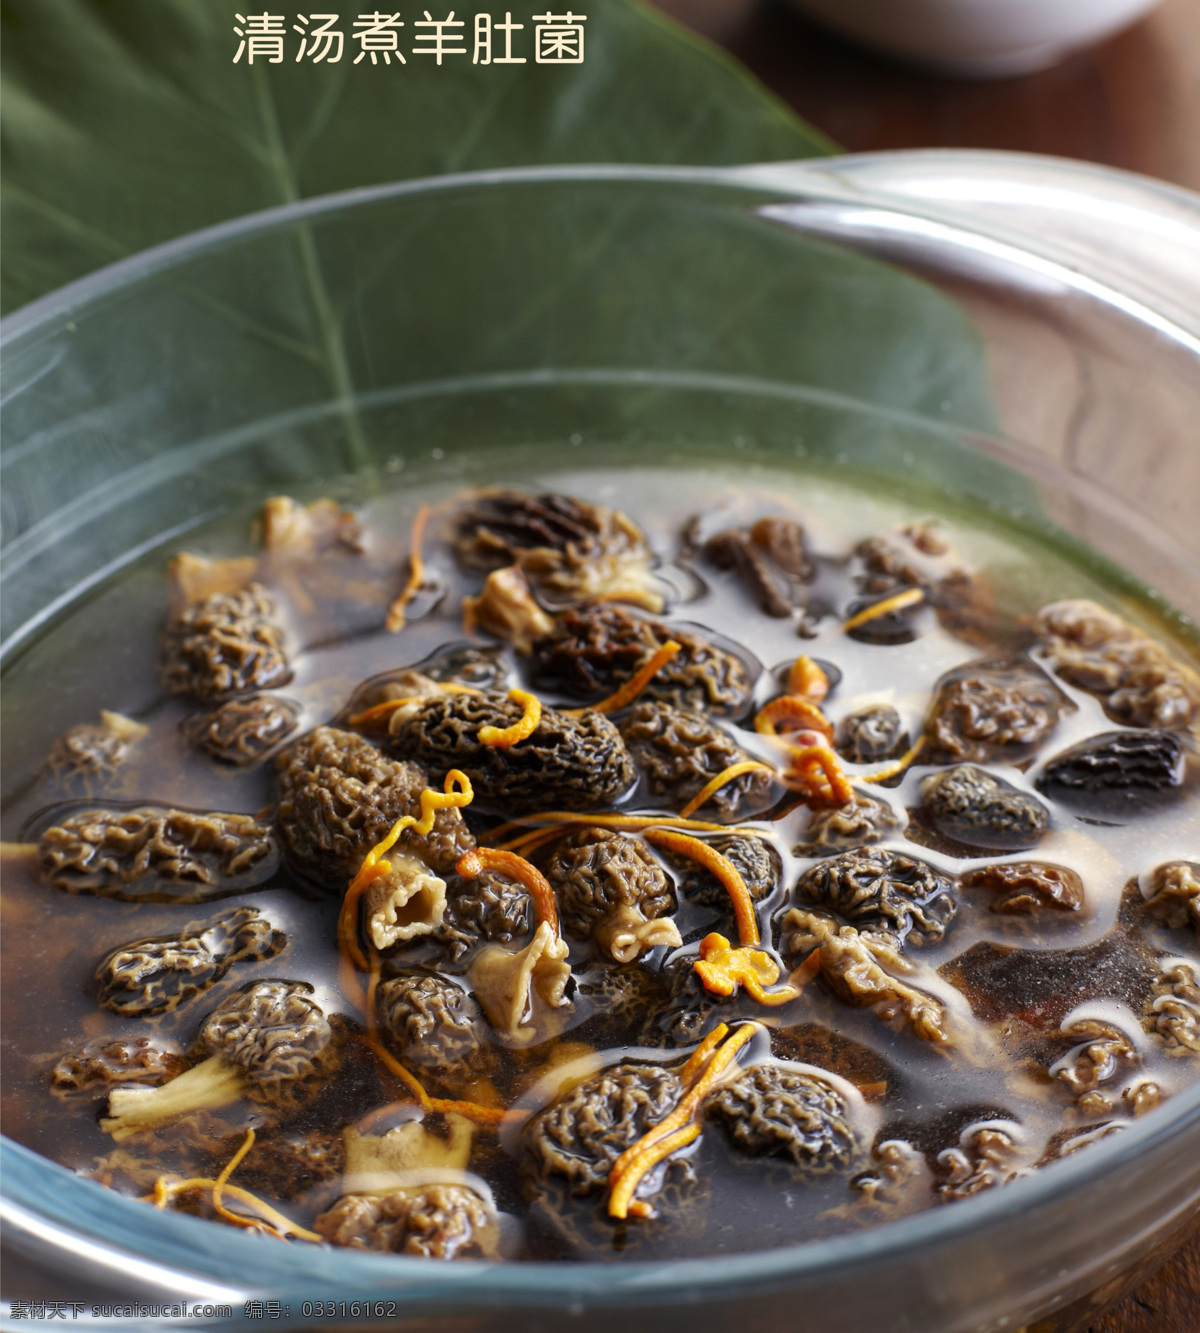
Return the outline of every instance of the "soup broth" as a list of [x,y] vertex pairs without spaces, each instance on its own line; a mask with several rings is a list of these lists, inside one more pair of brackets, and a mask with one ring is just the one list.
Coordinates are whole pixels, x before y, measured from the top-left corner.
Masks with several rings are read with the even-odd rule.
[[8,669],[3,977],[7,1032],[3,1132],[52,1160],[153,1205],[307,1242],[447,1258],[642,1260],[754,1250],[862,1228],[1008,1184],[1131,1123],[1200,1075],[1200,689],[1194,641],[1115,572],[1035,532],[932,496],[920,502],[814,470],[629,468],[561,471],[548,456],[507,474],[504,489],[410,477],[383,496],[272,502],[199,531],[176,560],[150,556],[64,615]]

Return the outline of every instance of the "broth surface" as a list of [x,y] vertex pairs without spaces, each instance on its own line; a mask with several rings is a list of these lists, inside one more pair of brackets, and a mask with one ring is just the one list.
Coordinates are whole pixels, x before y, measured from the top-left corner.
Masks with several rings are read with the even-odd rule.
[[[596,988],[619,966],[660,978],[671,957],[693,958],[709,931],[730,931],[729,912],[686,897],[687,862],[652,848],[674,887],[680,947],[660,945],[627,965],[604,960],[593,941],[571,938],[569,1003],[539,1012],[536,1040],[521,1045],[490,1034],[487,1070],[460,1080],[456,1098],[537,1113],[599,1070],[632,1064],[679,1070],[700,1036],[721,1021],[759,1023],[738,1067],[807,1070],[840,1100],[856,1146],[850,1162],[816,1168],[739,1149],[737,1135],[708,1114],[699,1137],[645,1179],[654,1218],[610,1219],[603,1190],[580,1196],[531,1167],[527,1131],[513,1115],[498,1130],[475,1128],[468,1164],[442,1176],[476,1191],[501,1218],[496,1252],[513,1259],[652,1259],[754,1250],[850,1231],[997,1186],[1123,1126],[1198,1077],[1200,1051],[1164,1041],[1149,1016],[1154,984],[1174,962],[1200,973],[1197,931],[1167,923],[1145,910],[1158,866],[1200,863],[1194,727],[1179,729],[1188,771],[1179,795],[1118,816],[1063,803],[1037,785],[1048,761],[1095,736],[1122,730],[1094,694],[1050,672],[1062,703],[1051,733],[1021,762],[977,765],[1049,810],[1049,827],[1032,848],[960,845],[921,816],[923,782],[953,765],[920,752],[893,780],[866,782],[885,762],[846,765],[851,782],[893,811],[895,827],[869,849],[917,859],[949,882],[957,910],[941,936],[902,951],[906,981],[944,1009],[950,1040],[922,1041],[904,1019],[847,1002],[823,977],[804,976],[791,1003],[764,1007],[740,989],[679,1042],[649,1032],[643,1003],[618,1018],[605,1012]],[[320,1144],[421,1122],[431,1138],[451,1143],[457,1120],[438,1111],[426,1114],[358,1036],[364,1028],[340,977],[336,929],[343,894],[319,887],[288,856],[254,885],[183,903],[168,882],[144,902],[59,890],[18,850],[6,855],[2,939],[5,1065],[3,1132],[49,1158],[137,1196],[158,1176],[216,1173],[255,1126],[260,1163],[277,1138]],[[786,668],[802,653],[831,671],[823,712],[835,729],[863,709],[890,705],[910,740],[925,735],[936,683],[954,669],[1000,657],[1050,667],[1027,627],[1045,604],[1089,598],[1155,638],[1190,672],[1196,657],[1152,603],[1040,535],[931,498],[928,509],[818,472],[656,468],[558,471],[547,457],[504,481],[531,494],[552,491],[623,511],[645,532],[668,603],[652,620],[732,646],[762,668],[747,707],[715,719],[741,750],[779,771],[780,746],[753,726],[756,711],[785,691]],[[163,555],[149,556],[67,613],[21,653],[6,675],[3,831],[8,844],[33,844],[72,811],[158,805],[271,816],[276,799],[275,754],[315,727],[334,723],[364,680],[425,662],[448,646],[502,647],[499,692],[527,687],[549,708],[589,702],[531,682],[527,658],[483,632],[463,632],[463,597],[479,593],[483,576],[457,568],[443,525],[459,489],[406,474],[402,487],[357,503],[352,480],[336,489],[360,514],[366,552],[336,546],[304,564],[262,560],[256,576],[283,609],[293,677],[271,692],[297,705],[296,729],[264,759],[243,769],[217,763],[190,743],[184,725],[206,706],[162,691],[158,641],[169,612]],[[310,1102],[286,1116],[246,1097],[212,1111],[195,1134],[146,1132],[117,1142],[101,1127],[105,1098],[51,1093],[55,1062],[101,1037],[143,1037],[188,1054],[207,1015],[259,979],[306,981],[325,1016],[339,1015],[340,1066]],[[238,960],[214,983],[161,1015],[127,1018],[97,1004],[97,963],[120,946],[204,925],[240,906],[256,907],[287,945],[267,958]],[[987,584],[986,625],[948,630],[927,604],[913,607],[911,642],[863,642],[843,629],[864,595],[859,543],[927,521],[954,551],[944,558]],[[816,576],[796,587],[796,615],[774,618],[761,611],[743,575],[705,556],[703,539],[724,530],[745,531],[766,515],[799,521]],[[806,873],[828,858],[804,849],[818,803],[778,788],[768,809],[716,821],[759,833],[778,854],[777,886],[756,906],[764,950],[781,965],[780,986],[804,959],[788,956],[782,922]],[[65,728],[94,721],[106,708],[149,728],[120,764],[84,789],[48,772],[45,760]],[[983,866],[1032,861],[1077,874],[1084,902],[1077,911],[996,912],[994,891],[962,883]],[[295,1192],[270,1188],[271,1174],[250,1155],[234,1175],[303,1229],[334,1204],[347,1182],[306,1160]],[[422,503],[434,507],[423,554],[434,586],[417,592],[399,634],[382,629],[384,613],[403,585],[412,523]],[[260,555],[252,514],[239,514],[192,535],[188,550],[211,559]],[[424,938],[384,953],[384,976],[441,969],[464,985],[469,959],[449,962]],[[679,813],[640,782],[605,811]],[[477,795],[463,816],[481,842],[507,812]],[[175,1195],[171,1205],[212,1216],[209,1195]],[[544,872],[560,841],[529,854]],[[695,515],[703,520],[690,549],[683,535]]]

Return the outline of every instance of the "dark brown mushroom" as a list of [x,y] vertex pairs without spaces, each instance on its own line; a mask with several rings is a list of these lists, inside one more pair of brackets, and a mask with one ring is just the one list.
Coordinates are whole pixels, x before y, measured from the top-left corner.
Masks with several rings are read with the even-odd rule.
[[846,1169],[853,1164],[861,1148],[850,1122],[846,1098],[830,1083],[809,1072],[776,1063],[754,1065],[720,1087],[705,1101],[705,1113],[722,1122],[734,1147],[748,1155],[782,1157],[811,1173]]
[[90,809],[67,816],[41,834],[38,857],[45,880],[70,892],[129,899],[164,897],[180,902],[195,901],[224,892],[233,892],[268,879],[277,865],[277,850],[271,830],[251,815],[195,812],[154,806],[130,808]]
[[277,955],[286,945],[288,937],[271,926],[256,907],[240,906],[210,922],[190,922],[177,936],[146,939],[122,947],[103,958],[96,971],[101,1006],[121,1015],[146,1017],[171,1011],[218,982],[236,962],[263,961]]
[[629,963],[658,945],[677,946],[683,942],[669,915],[676,907],[674,889],[658,861],[641,840],[600,829],[589,829],[556,851],[547,865],[546,875],[555,890],[564,931],[578,938],[593,939],[605,954],[619,963]]
[[487,725],[503,729],[517,722],[524,715],[522,705],[504,696],[492,694],[440,696],[425,701],[410,715],[401,719],[390,737],[395,752],[417,762],[439,782],[450,769],[460,769],[471,781],[477,804],[496,808],[511,816],[541,809],[586,810],[604,808],[632,787],[636,774],[633,762],[614,724],[591,709],[576,716],[543,706],[539,723],[529,737],[512,746],[484,745],[478,735]]
[[184,731],[190,744],[218,762],[244,768],[261,760],[296,729],[300,712],[299,704],[273,695],[255,695],[244,699],[233,699],[208,712],[195,714],[184,723]]
[[[358,869],[366,855],[403,815],[421,817],[420,794],[433,783],[424,770],[413,763],[390,758],[358,734],[321,726],[289,747],[276,760],[279,805],[277,823],[291,858],[302,871],[327,887],[341,890]],[[442,876],[451,873],[460,856],[475,844],[457,808],[438,810],[431,833],[423,836],[410,828],[404,831],[396,844],[399,851],[413,853]]]
[[1108,716],[1123,725],[1170,730],[1183,729],[1200,720],[1200,674],[1171,655],[1160,643],[1092,601],[1076,599],[1052,603],[1039,612],[1034,625],[1048,664],[1062,680],[1099,698]]
[[432,1184],[374,1194],[345,1195],[315,1220],[313,1227],[328,1243],[338,1246],[444,1260],[460,1258],[498,1259],[499,1231],[494,1214],[484,1199],[468,1186],[455,1184]]
[[622,608],[603,603],[565,612],[558,618],[554,632],[534,644],[531,666],[532,678],[537,687],[557,689],[581,699],[598,699],[609,695],[631,678],[668,639],[681,644],[681,650],[658,671],[642,692],[641,699],[656,699],[699,711],[740,712],[748,704],[756,674],[740,656],[704,637],[681,627],[648,620]]
[[[673,808],[682,809],[714,778],[732,765],[755,761],[755,757],[737,745],[723,729],[704,715],[653,700],[636,703],[620,724],[621,733],[653,796],[666,797]],[[720,788],[694,814],[699,818],[730,820],[766,806],[771,796],[772,774],[766,766],[739,775]]]
[[653,1065],[623,1063],[607,1067],[581,1081],[528,1121],[524,1131],[530,1173],[535,1177],[558,1176],[569,1182],[575,1195],[585,1195],[606,1187],[611,1169],[620,1155],[671,1112],[684,1091],[675,1072]]
[[168,692],[188,695],[203,702],[248,691],[277,688],[288,683],[292,674],[285,650],[285,637],[274,598],[260,585],[253,583],[240,591],[215,594],[185,607],[168,624],[163,640],[162,677]]

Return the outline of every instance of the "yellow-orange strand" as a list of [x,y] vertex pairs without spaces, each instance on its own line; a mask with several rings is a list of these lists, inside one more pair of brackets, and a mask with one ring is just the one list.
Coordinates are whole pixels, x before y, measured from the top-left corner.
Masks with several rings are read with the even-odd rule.
[[633,701],[649,683],[662,667],[681,651],[682,645],[672,639],[657,648],[651,656],[635,674],[611,695],[595,704],[582,708],[563,710],[570,715],[576,716],[589,711],[607,713],[619,710]]
[[[245,1139],[238,1150],[216,1178],[195,1177],[173,1182],[163,1175],[156,1180],[152,1194],[143,1198],[163,1210],[174,1196],[194,1189],[210,1191],[212,1204],[218,1215],[239,1226],[267,1231],[281,1240],[291,1236],[315,1243],[324,1243],[321,1236],[298,1225],[246,1189],[229,1184],[229,1178],[255,1143],[255,1130],[249,1128]],[[227,1195],[259,1213],[259,1218],[250,1218],[234,1213],[224,1206],[223,1197]]]
[[864,608],[846,620],[842,626],[843,632],[849,632],[873,620],[917,605],[925,600],[925,592],[919,587],[911,587]]
[[771,737],[779,736],[779,723],[795,723],[794,729],[814,730],[832,740],[833,727],[815,702],[792,694],[785,694],[767,703],[755,716],[755,729],[758,733]]
[[724,1039],[729,1031],[728,1023],[721,1023],[704,1038],[693,1052],[679,1072],[679,1077],[684,1088],[689,1087],[713,1051]]
[[643,835],[648,842],[695,862],[711,873],[724,887],[733,905],[740,941],[743,945],[757,945],[761,940],[753,901],[742,877],[733,863],[709,844],[688,835],[665,829],[647,829]]
[[905,771],[915,760],[923,749],[925,742],[925,736],[920,736],[916,741],[904,754],[890,764],[866,774],[858,775],[858,780],[876,783],[885,781],[897,776]]
[[254,1145],[256,1135],[253,1127],[248,1127],[245,1139],[239,1148],[219,1174],[214,1183],[212,1190],[212,1203],[215,1210],[222,1217],[239,1224],[245,1223],[223,1206],[223,1193],[233,1173]]
[[681,828],[699,831],[716,832],[741,831],[724,824],[666,815],[630,815],[598,814],[558,811],[547,811],[534,813],[499,825],[488,832],[488,838],[502,837],[528,825],[569,824],[589,825],[612,830],[639,832],[652,827]]
[[389,606],[385,620],[385,628],[390,632],[397,632],[403,629],[406,623],[406,608],[420,586],[424,576],[424,562],[421,550],[425,528],[430,512],[429,504],[421,504],[413,521],[410,539],[409,574],[404,587],[399,595]]
[[473,799],[473,791],[469,778],[459,770],[453,769],[447,773],[442,794],[428,787],[420,795],[421,818],[404,815],[395,822],[387,835],[371,848],[347,889],[339,914],[337,936],[339,952],[348,957],[360,971],[368,971],[368,962],[357,941],[358,903],[373,881],[391,872],[391,864],[383,858],[406,829],[411,828],[424,837],[432,831],[437,812],[442,809],[466,807]]
[[[348,723],[353,726],[365,726],[389,715],[401,708],[415,704],[421,704],[439,696],[428,694],[401,697],[380,702],[349,718]],[[438,685],[438,694],[468,694],[479,695],[482,691],[472,687],[451,683]]]
[[[847,805],[854,800],[854,791],[837,755],[828,745],[821,744],[792,750],[789,756],[789,771],[783,778],[790,786],[792,776],[799,780],[808,798],[839,806]],[[828,795],[813,783],[813,770],[819,770],[826,782]]]
[[[609,1176],[610,1194],[608,1212],[613,1218],[624,1219],[632,1212],[637,1217],[651,1216],[651,1210],[645,1207],[631,1208],[636,1189],[648,1171],[672,1152],[694,1140],[699,1132],[699,1126],[694,1126],[696,1133],[686,1135],[682,1133],[692,1120],[704,1097],[754,1034],[759,1025],[750,1023],[744,1025],[715,1051],[673,1111],[621,1155],[614,1164]],[[667,1141],[672,1145],[664,1151],[659,1151]]]
[[572,833],[578,827],[572,824],[552,826],[548,828],[539,828],[500,845],[497,850],[510,851],[525,857],[543,847]]
[[799,997],[801,987],[794,981],[775,992],[765,989],[779,980],[779,965],[765,951],[750,946],[732,947],[729,940],[718,932],[711,932],[701,941],[698,960],[693,964],[693,969],[709,993],[727,997],[735,994],[740,986],[759,1004],[772,1007],[786,1004]]
[[830,684],[827,674],[813,659],[805,655],[800,655],[789,670],[784,689],[788,695],[798,696],[819,705],[829,692]]
[[483,726],[478,733],[478,739],[481,744],[494,747],[511,747],[526,739],[535,731],[541,720],[542,710],[541,701],[533,694],[520,689],[512,689],[507,698],[522,705],[524,709],[523,716],[515,723],[507,727],[501,728],[490,725]]
[[478,848],[467,852],[460,858],[456,866],[457,873],[465,879],[472,879],[488,869],[518,881],[530,895],[538,922],[547,922],[557,936],[559,929],[557,907],[552,888],[540,871],[528,861],[512,852],[493,848]]
[[821,950],[817,948],[793,971],[789,979],[791,984],[802,987],[816,978],[820,974],[822,961]]
[[390,715],[397,710],[411,704],[423,702],[422,696],[407,696],[395,699],[387,700],[372,706],[361,712],[348,718],[348,723],[352,726],[364,726]]
[[637,1155],[628,1163],[624,1172],[610,1191],[609,1215],[620,1220],[632,1216],[641,1220],[655,1216],[653,1207],[646,1202],[633,1199],[633,1195],[641,1181],[650,1170],[673,1153],[695,1141],[701,1133],[701,1126],[693,1120],[666,1136],[644,1144]]
[[368,1035],[362,1038],[364,1044],[379,1058],[386,1068],[400,1079],[413,1095],[418,1104],[427,1112],[456,1113],[483,1127],[493,1127],[500,1124],[507,1114],[503,1108],[486,1107],[471,1102],[431,1097],[419,1082],[386,1048],[378,1037]]
[[689,817],[699,809],[718,791],[730,782],[746,773],[761,770],[771,771],[767,765],[759,761],[747,760],[730,765],[707,783],[680,811],[681,817]]

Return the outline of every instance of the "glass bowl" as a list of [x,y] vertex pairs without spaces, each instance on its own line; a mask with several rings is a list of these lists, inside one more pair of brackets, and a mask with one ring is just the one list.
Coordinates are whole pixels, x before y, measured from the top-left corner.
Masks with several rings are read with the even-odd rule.
[[[994,153],[910,153],[731,169],[574,167],[483,173],[360,190],[243,218],[138,255],[25,307],[3,325],[3,654],[9,670],[66,608],[150,552],[172,553],[189,530],[268,495],[356,472],[364,490],[409,467],[450,479],[486,468],[489,452],[554,441],[572,463],[711,459],[868,472],[898,488],[933,486],[1088,546],[1163,597],[1182,634],[1200,617],[1200,441],[1200,201],[1181,191],[1080,165]],[[1116,1135],[1004,1188],[869,1232],[764,1252],[666,1263],[455,1265],[282,1244],[136,1204],[3,1141],[5,1243],[62,1285],[217,1308],[217,1326],[239,1326],[247,1299],[280,1301],[280,1326],[347,1327],[380,1318],[405,1329],[578,1329],[769,1329],[944,1333],[1067,1327],[1097,1288],[1107,1295],[1166,1249],[1200,1207],[1200,1083]],[[124,1327],[162,1327],[134,1311]]]

